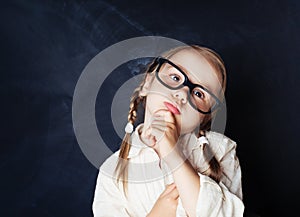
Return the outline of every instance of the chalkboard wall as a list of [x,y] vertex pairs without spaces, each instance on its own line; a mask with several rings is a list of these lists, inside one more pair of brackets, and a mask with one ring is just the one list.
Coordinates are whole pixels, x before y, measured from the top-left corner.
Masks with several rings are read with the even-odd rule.
[[[299,141],[299,62],[300,6],[299,1],[257,1],[185,1],[179,4],[172,1],[40,1],[20,1],[14,0],[1,3],[0,19],[1,27],[0,41],[1,45],[1,87],[0,180],[0,216],[20,216],[87,217],[92,216],[91,206],[98,170],[86,159],[77,142],[72,125],[72,102],[75,85],[83,69],[94,56],[109,46],[120,41],[134,37],[151,35],[170,37],[189,44],[195,43],[214,48],[224,59],[228,72],[228,83],[226,96],[227,108],[227,121],[225,134],[237,142],[238,146],[237,152],[242,167],[244,200],[247,216],[300,216],[293,211],[300,204],[297,198],[300,193],[299,180],[299,158],[300,154]],[[131,70],[130,64],[123,66],[123,70]],[[117,144],[111,148],[116,150]]]

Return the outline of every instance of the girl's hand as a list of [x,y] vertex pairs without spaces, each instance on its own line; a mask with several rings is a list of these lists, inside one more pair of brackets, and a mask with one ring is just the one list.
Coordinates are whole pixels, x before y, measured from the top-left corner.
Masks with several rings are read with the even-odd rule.
[[160,110],[154,114],[152,123],[151,124],[144,132],[145,133],[141,136],[148,141],[148,145],[155,149],[155,150],[158,154],[160,158],[164,158],[166,156],[172,151],[174,150],[176,144],[180,134],[180,129],[178,129],[178,125],[174,116],[170,111],[166,110]]
[[149,214],[148,213],[147,217],[156,217],[160,216],[167,217],[175,217],[176,215],[176,211],[178,203],[179,194],[177,190],[176,186],[173,182],[172,184],[168,185],[164,191],[159,197],[153,207]]

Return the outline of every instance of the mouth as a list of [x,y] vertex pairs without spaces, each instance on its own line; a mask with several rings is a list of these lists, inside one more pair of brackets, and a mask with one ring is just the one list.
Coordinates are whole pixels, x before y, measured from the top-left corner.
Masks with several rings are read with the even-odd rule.
[[178,108],[172,104],[168,102],[164,102],[164,104],[167,108],[168,110],[174,114],[180,114],[180,112]]

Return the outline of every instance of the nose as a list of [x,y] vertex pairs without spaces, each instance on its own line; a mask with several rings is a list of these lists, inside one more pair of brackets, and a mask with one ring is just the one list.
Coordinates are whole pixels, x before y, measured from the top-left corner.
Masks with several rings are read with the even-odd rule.
[[177,90],[173,93],[173,97],[177,99],[176,100],[180,101],[180,103],[185,104],[187,102],[188,92],[188,87],[184,87],[182,88]]

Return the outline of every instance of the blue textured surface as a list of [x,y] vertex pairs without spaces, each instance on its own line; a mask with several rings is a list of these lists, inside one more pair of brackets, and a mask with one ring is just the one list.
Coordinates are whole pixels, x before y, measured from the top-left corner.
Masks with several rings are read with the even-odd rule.
[[[292,209],[296,202],[293,198],[299,195],[299,132],[299,59],[300,9],[298,1],[203,1],[203,3],[175,4],[170,1],[162,2],[154,1],[134,3],[97,1],[14,1],[1,2],[0,17],[1,68],[0,93],[1,100],[0,173],[0,216],[19,216],[26,217],[45,216],[58,217],[62,216],[85,217],[92,216],[91,207],[96,178],[98,170],[92,166],[82,153],[74,135],[72,124],[72,99],[74,88],[82,70],[93,57],[108,46],[128,38],[147,35],[158,35],[174,38],[189,43],[201,44],[214,48],[222,55],[228,70],[228,88],[226,96],[228,115],[227,119],[226,134],[238,143],[238,154],[242,166],[244,199],[248,216],[294,216]],[[118,70],[128,70],[135,75],[139,66],[131,62]],[[107,133],[107,139],[112,139],[112,151],[117,148],[118,140]],[[97,103],[97,110],[105,109],[100,104],[106,102],[99,96]],[[114,92],[112,87],[108,92],[108,102]],[[98,122],[102,120],[100,111],[97,115]],[[121,76],[116,71],[114,76]]]

